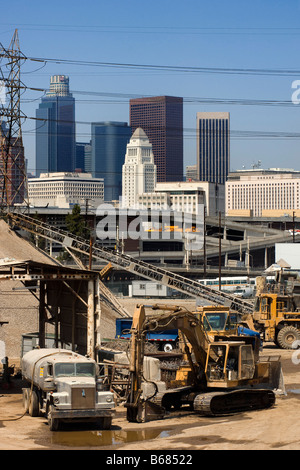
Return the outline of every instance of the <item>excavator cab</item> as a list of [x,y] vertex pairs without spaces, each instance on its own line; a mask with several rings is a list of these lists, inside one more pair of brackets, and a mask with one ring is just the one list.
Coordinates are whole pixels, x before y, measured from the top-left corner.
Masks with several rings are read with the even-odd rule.
[[207,358],[205,370],[208,388],[209,387],[227,388],[239,385],[245,380],[249,380],[253,379],[255,372],[255,360],[252,346],[243,342],[238,342],[234,341],[225,343],[215,342],[208,345]]

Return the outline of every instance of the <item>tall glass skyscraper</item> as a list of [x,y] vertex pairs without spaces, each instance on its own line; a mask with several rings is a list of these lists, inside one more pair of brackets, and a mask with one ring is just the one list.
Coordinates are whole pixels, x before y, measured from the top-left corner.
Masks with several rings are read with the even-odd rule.
[[154,162],[157,168],[157,181],[162,182],[183,181],[183,98],[168,96],[159,96],[155,97],[138,98],[130,100],[130,125],[133,132],[139,127],[143,129],[152,145],[154,157]]
[[75,100],[69,90],[69,77],[62,75],[53,75],[50,80],[50,88],[46,95],[42,100],[36,112],[36,177],[45,172],[72,172],[75,168],[75,153],[76,149],[75,124]]
[[229,172],[230,156],[230,121],[228,112],[199,112],[197,115],[197,167],[198,179],[201,181],[206,181],[219,184],[225,184]]
[[93,177],[104,179],[104,201],[118,200],[122,193],[122,166],[124,163],[127,144],[130,140],[131,136],[131,129],[126,122],[120,122],[109,121],[105,122],[96,122],[92,123],[91,138],[92,151],[91,166]]

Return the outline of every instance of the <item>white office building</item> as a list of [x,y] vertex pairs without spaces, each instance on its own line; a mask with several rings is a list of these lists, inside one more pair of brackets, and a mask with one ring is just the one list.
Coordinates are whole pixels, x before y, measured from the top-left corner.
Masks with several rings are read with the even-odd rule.
[[93,178],[90,173],[71,173],[60,172],[56,173],[41,173],[39,178],[28,178],[28,196],[30,205],[37,207],[46,207],[44,206],[63,208],[69,208],[76,204],[83,205],[88,204],[88,207],[97,207],[104,202],[104,180],[101,178]]
[[230,216],[259,217],[273,217],[287,215],[292,215],[293,211],[299,211],[300,207],[300,172],[289,169],[271,168],[266,170],[262,169],[242,170],[230,173],[226,185],[226,215]]
[[225,185],[212,183],[206,181],[202,182],[198,181],[194,182],[188,182],[160,182],[156,184],[155,192],[151,193],[146,193],[139,195],[138,199],[139,205],[149,209],[154,209],[158,208],[165,209],[171,208],[175,211],[194,214],[202,213],[201,206],[205,206],[207,216],[218,216],[219,212],[224,214],[225,210]]
[[154,157],[152,149],[152,145],[142,128],[137,128],[133,134],[126,148],[125,162],[122,169],[122,207],[135,207],[138,202],[138,196],[143,193],[147,193],[154,192],[157,176],[157,171],[156,166],[154,163]]

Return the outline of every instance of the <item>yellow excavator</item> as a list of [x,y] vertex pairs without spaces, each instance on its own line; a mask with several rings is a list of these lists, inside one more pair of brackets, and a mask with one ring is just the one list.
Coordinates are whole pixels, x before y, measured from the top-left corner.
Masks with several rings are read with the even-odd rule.
[[[240,412],[270,408],[275,404],[275,396],[274,389],[278,389],[282,376],[280,358],[260,360],[257,345],[250,336],[215,336],[213,341],[209,338],[201,319],[194,314],[181,307],[159,305],[151,306],[137,305],[135,311],[131,330],[130,351],[129,385],[126,403],[128,422],[142,422],[164,417],[165,413],[189,405],[193,410],[201,415],[216,416]],[[149,331],[161,331],[168,329],[178,329],[185,340],[186,346],[185,350],[192,373],[192,384],[177,388],[160,390],[157,383],[149,381],[152,385],[152,393],[145,393],[145,385],[148,381],[144,379],[143,369],[144,359],[144,347],[146,340],[146,336]],[[146,309],[152,310],[152,315],[146,315]],[[161,312],[153,314],[154,310]]]

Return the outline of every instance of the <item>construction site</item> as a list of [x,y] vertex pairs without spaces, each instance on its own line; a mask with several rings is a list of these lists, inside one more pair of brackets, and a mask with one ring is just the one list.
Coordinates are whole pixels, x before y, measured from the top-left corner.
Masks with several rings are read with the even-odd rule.
[[[236,222],[223,223],[222,235],[217,220],[209,220],[219,235],[218,240],[213,236],[206,240],[205,253],[196,260],[203,271],[207,257],[218,258],[219,264],[211,274],[219,273],[219,289],[199,282],[199,270],[187,264],[169,270],[161,259],[155,265],[118,248],[106,248],[93,237],[84,238],[50,224],[30,213],[26,198],[26,174],[21,130],[20,91],[20,65],[22,58],[16,33],[8,49],[2,48],[2,57],[10,62],[10,76],[2,77],[10,91],[10,101],[0,109],[6,127],[1,133],[0,299],[0,450],[75,450],[80,449],[120,451],[181,451],[187,453],[199,450],[299,450],[299,410],[300,280],[297,273],[283,266],[269,283],[264,270],[252,266],[256,278],[255,293],[250,299],[221,290],[221,267],[229,255],[239,255],[242,250],[248,253],[247,274],[251,271],[249,252],[262,256],[267,268],[269,252],[276,242],[289,242],[290,234],[277,229],[256,227]],[[107,280],[115,271],[120,277],[154,282],[178,292],[178,297],[150,298],[121,297],[114,295]],[[62,247],[72,261],[68,264],[58,260],[41,242]],[[241,241],[231,241],[227,234],[237,230],[244,234]],[[252,233],[251,243],[245,232]],[[121,320],[125,322],[117,332]]]
[[[192,324],[190,317],[196,313],[196,298],[202,297],[215,316],[219,312],[235,312],[247,317],[253,313],[253,303],[203,286],[173,273],[155,269],[155,277],[164,276],[164,280],[182,291],[191,290],[188,299],[164,299],[166,305],[157,306],[157,299],[116,299],[103,284],[104,276],[111,266],[101,272],[90,269],[64,267],[35,247],[33,243],[24,237],[24,233],[38,233],[35,219],[10,213],[10,223],[1,220],[1,344],[5,343],[8,358],[2,373],[1,392],[1,449],[62,449],[149,450],[252,449],[299,449],[297,433],[299,393],[298,376],[299,363],[297,350],[288,345],[281,347],[265,335],[263,346],[258,353],[260,367],[268,395],[272,389],[276,391],[271,397],[259,399],[260,405],[251,396],[236,403],[237,409],[222,410],[223,403],[219,412],[198,412],[186,397],[182,401],[182,405],[166,394],[161,403],[150,403],[154,384],[159,394],[193,386],[193,367],[202,363],[202,353],[216,346],[248,343],[245,335],[235,338],[235,326],[201,337],[205,322]],[[114,395],[115,408],[109,430],[90,423],[66,423],[56,432],[51,431],[47,417],[41,410],[36,414],[24,411],[24,378],[22,374],[22,354],[28,352],[28,340],[30,350],[45,351],[49,348],[68,348],[96,360],[102,367],[101,378]],[[133,270],[132,261],[126,256],[89,246],[87,242],[44,225],[39,227],[39,235],[47,237],[61,236],[66,246],[78,255],[85,252],[87,260],[99,257],[117,265],[128,263]],[[179,328],[186,339],[168,354],[142,339],[147,328],[153,331],[160,326],[147,324],[154,316],[156,323],[169,324],[168,329]],[[133,318],[131,340],[116,339],[116,318]],[[280,363],[282,371],[270,388],[266,379],[270,360],[273,365]],[[143,277],[152,278],[151,267],[143,264]],[[144,318],[137,305],[150,309]],[[228,391],[239,389],[238,382],[233,382]],[[189,355],[186,349],[187,343],[193,345]],[[293,326],[300,317],[294,312]],[[216,343],[216,333],[221,335],[220,343]],[[193,327],[182,325],[183,318]],[[297,341],[297,336],[292,336],[291,342]],[[179,371],[181,382],[176,384]],[[199,333],[190,333],[199,327]],[[188,391],[194,397],[194,388]],[[295,325],[289,332],[294,333]]]

